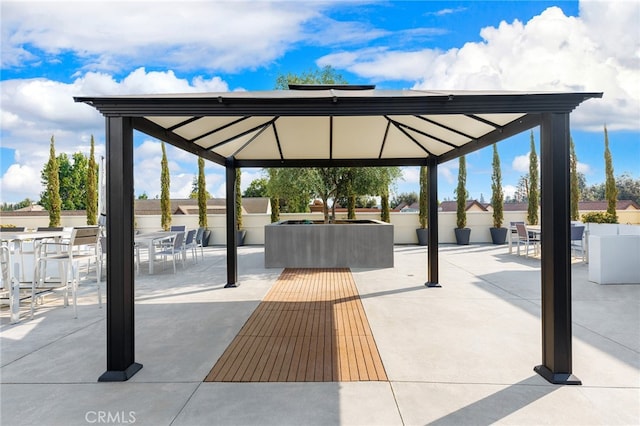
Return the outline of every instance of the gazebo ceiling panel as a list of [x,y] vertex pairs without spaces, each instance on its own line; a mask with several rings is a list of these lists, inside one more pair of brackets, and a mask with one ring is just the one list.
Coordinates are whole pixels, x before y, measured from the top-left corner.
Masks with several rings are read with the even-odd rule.
[[376,158],[380,152],[388,122],[384,117],[368,116],[335,117],[333,120],[332,133],[332,158],[340,159],[359,158]]
[[210,150],[225,157],[230,157],[240,150],[255,137],[258,131],[253,131],[253,132],[237,137],[227,142],[218,145]]
[[457,146],[469,142],[470,138],[457,132],[455,127],[439,125],[436,119],[434,121],[434,116],[390,116],[391,119],[409,128],[433,137],[436,139],[440,139]]
[[475,114],[476,117],[486,120],[499,125],[504,126],[511,122],[517,120],[526,114]]
[[157,124],[162,127],[167,128],[171,128],[187,120],[193,119],[191,117],[177,116],[148,116],[147,119]]
[[286,159],[320,159],[329,158],[330,150],[330,117],[280,117],[274,124],[282,150],[283,157]]
[[237,118],[229,122],[224,124],[217,122],[215,126],[207,125],[208,117],[207,117],[176,129],[175,133],[182,137],[193,142],[202,147],[209,149],[214,149],[218,144],[225,143],[246,133],[250,133],[269,124],[271,118],[263,117],[257,117]]
[[396,127],[394,126],[390,126],[387,135],[382,152],[381,158],[425,158],[429,155],[420,144],[416,143],[409,138]]
[[243,119],[243,117],[239,116],[237,117],[199,117],[194,120],[183,120],[184,124],[174,129],[174,132],[178,135],[188,140],[192,141],[196,140],[203,135],[219,129],[226,128],[236,122]]
[[248,159],[259,158],[267,160],[277,160],[281,159],[279,150],[275,136],[273,126],[268,126],[263,132],[256,134],[254,139],[249,141],[249,143],[240,150],[234,157],[241,160]]
[[410,138],[421,145],[423,147],[432,155],[441,155],[455,148],[449,144],[443,142],[432,138],[414,130],[409,129],[405,130]]
[[429,118],[439,124],[449,128],[455,129],[473,138],[478,138],[496,129],[496,128],[484,122],[465,115],[460,114],[452,115],[447,114],[443,115],[430,115]]

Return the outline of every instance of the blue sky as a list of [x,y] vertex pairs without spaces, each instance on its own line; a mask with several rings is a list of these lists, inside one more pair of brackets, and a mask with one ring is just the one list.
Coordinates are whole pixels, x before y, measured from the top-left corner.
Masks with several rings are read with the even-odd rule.
[[[603,126],[607,125],[616,176],[626,172],[640,179],[640,2],[633,1],[556,1],[392,2],[342,1],[273,2],[159,1],[152,3],[141,1],[115,2],[85,1],[1,1],[1,95],[0,202],[18,202],[27,197],[37,200],[41,191],[40,172],[47,159],[49,139],[54,135],[57,153],[89,152],[89,139],[94,134],[99,155],[104,152],[104,120],[92,107],[73,103],[72,96],[200,92],[273,89],[277,76],[331,65],[352,84],[374,84],[381,89],[411,89],[603,91],[603,99],[584,102],[572,115],[572,132],[581,169],[590,185],[604,181]],[[160,193],[160,142],[141,134],[135,134],[135,191],[153,197]],[[499,143],[505,191],[511,192],[528,169],[529,132]],[[196,157],[168,146],[172,197],[187,197],[197,168]],[[471,197],[490,199],[491,149],[485,149],[467,156],[468,187]],[[439,199],[452,198],[458,169],[455,160],[439,168]],[[206,169],[208,191],[215,196],[224,196],[224,169],[211,163]],[[418,169],[404,168],[404,179],[397,184],[398,192],[417,191]],[[259,169],[243,170],[243,188],[262,173]],[[538,129],[533,130],[539,155]]]

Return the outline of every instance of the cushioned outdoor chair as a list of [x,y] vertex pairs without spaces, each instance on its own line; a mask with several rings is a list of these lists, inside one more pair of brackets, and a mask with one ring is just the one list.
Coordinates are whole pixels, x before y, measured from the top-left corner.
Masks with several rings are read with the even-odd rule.
[[534,237],[534,233],[528,231],[525,225],[521,223],[517,223],[515,224],[517,231],[518,236],[517,245],[518,245],[517,252],[520,256],[520,247],[523,243],[525,247],[525,257],[528,257],[529,247],[531,244],[534,249],[534,254],[537,254],[540,242],[539,238]]

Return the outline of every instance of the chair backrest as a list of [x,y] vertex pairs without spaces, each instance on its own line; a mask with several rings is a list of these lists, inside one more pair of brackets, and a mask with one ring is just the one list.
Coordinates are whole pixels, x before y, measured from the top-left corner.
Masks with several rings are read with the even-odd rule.
[[170,227],[170,231],[173,232],[185,232],[186,230],[186,225],[173,225]]
[[78,227],[73,229],[70,240],[70,246],[91,245],[96,245],[98,242],[100,231],[99,227],[95,226],[89,227]]
[[184,232],[178,232],[174,238],[174,245],[173,243],[174,250],[177,249],[181,249],[181,246],[182,248],[184,242],[185,234]]
[[577,226],[571,226],[571,241],[582,240],[583,235],[585,228],[585,226],[579,226],[575,225]]
[[38,232],[59,232],[63,231],[64,228],[62,227],[37,227],[36,230]]
[[517,229],[518,237],[524,239],[528,239],[528,233],[524,224],[525,223],[515,223],[516,229]]
[[4,228],[0,228],[0,231],[9,232],[14,232],[12,233],[19,232],[24,232],[25,228],[23,227],[2,227]]
[[186,235],[185,244],[188,245],[193,244],[196,232],[196,230],[189,230]]
[[199,227],[197,231],[195,239],[196,239],[196,242],[200,244],[202,241],[202,240],[204,233],[205,228],[203,227]]

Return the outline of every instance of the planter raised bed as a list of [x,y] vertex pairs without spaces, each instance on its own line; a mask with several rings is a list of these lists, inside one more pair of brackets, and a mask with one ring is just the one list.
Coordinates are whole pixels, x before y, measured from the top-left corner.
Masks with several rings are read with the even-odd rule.
[[393,267],[393,225],[384,222],[371,220],[346,220],[328,224],[319,221],[297,220],[276,222],[265,226],[265,268],[278,267],[324,268],[345,267],[384,268]]

